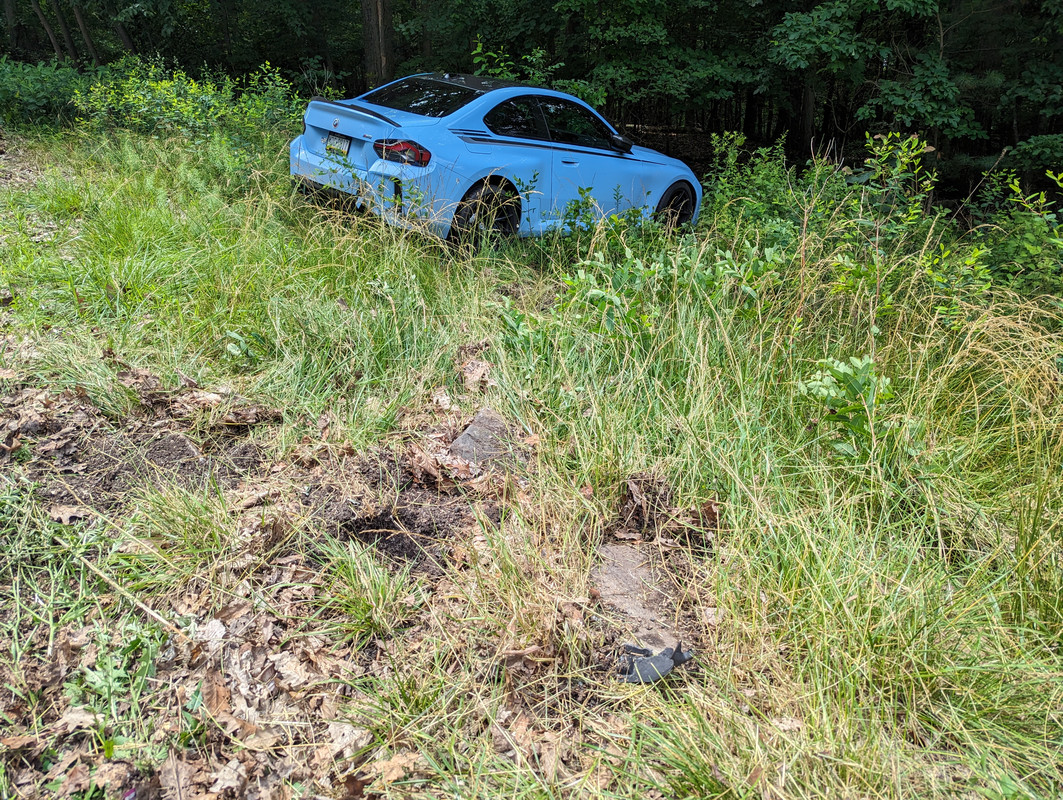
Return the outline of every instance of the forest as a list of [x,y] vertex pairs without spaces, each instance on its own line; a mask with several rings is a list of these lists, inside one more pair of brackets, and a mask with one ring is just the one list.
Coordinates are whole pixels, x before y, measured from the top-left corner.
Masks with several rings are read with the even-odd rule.
[[[348,97],[390,79],[418,71],[477,71],[552,84],[579,93],[611,117],[702,166],[707,134],[739,130],[758,147],[785,139],[788,153],[802,161],[818,152],[850,157],[862,148],[865,132],[903,131],[921,134],[937,151],[941,191],[957,200],[966,197],[984,172],[996,166],[1014,170],[1039,187],[1045,170],[1063,164],[1063,4],[1058,0],[839,0],[793,3],[756,0],[559,0],[547,9],[534,0],[361,0],[360,6],[337,0],[197,0],[4,0],[5,50],[10,60],[32,62],[49,59],[90,69],[129,54],[161,56],[198,75],[211,70],[239,76],[267,62],[282,70],[305,95],[335,91]],[[679,134],[675,141],[660,138],[662,133]]]

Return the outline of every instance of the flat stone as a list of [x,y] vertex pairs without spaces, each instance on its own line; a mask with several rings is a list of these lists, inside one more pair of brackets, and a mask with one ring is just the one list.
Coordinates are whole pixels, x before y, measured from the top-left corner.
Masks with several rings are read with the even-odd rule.
[[511,448],[508,441],[510,434],[506,421],[490,408],[483,408],[476,415],[472,421],[450,446],[449,454],[482,466],[492,461],[496,461],[511,454]]
[[680,635],[668,619],[668,610],[664,600],[665,590],[655,581],[647,558],[636,548],[626,544],[606,544],[599,549],[600,562],[591,572],[591,582],[598,589],[602,603],[623,615],[633,639],[656,650],[674,646]]

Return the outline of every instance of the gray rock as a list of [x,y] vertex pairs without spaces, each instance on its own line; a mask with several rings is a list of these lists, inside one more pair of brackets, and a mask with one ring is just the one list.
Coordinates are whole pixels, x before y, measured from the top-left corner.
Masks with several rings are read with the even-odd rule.
[[449,450],[450,454],[482,466],[490,462],[499,460],[511,454],[509,441],[510,432],[504,419],[490,408],[483,408],[476,415],[472,421],[450,446]]
[[599,592],[602,603],[608,608],[619,613],[624,618],[621,624],[635,640],[659,650],[679,638],[680,634],[669,621],[669,611],[663,599],[668,589],[655,579],[648,557],[634,547],[626,544],[606,544],[599,549],[600,562],[591,570],[591,582]]

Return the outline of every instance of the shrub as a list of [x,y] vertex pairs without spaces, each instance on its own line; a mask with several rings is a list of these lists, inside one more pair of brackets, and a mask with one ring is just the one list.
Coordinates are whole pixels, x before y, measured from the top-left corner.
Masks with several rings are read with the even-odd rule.
[[289,82],[267,63],[240,82],[225,76],[210,76],[199,81],[180,69],[167,66],[163,61],[126,58],[85,89],[74,92],[74,103],[84,120],[95,126],[118,126],[150,134],[179,135],[200,138],[218,130],[239,136],[255,135],[273,127],[290,123],[302,109],[303,101],[296,97]]
[[33,64],[11,61],[5,56],[0,56],[0,119],[6,122],[33,122],[45,120],[61,120],[69,118],[75,112],[71,100],[77,92],[88,86],[98,73],[82,73],[72,66],[55,62],[44,62]]

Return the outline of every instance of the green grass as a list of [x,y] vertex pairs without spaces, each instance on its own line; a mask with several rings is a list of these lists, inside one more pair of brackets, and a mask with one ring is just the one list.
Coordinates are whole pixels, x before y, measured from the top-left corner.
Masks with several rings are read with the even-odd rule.
[[[434,587],[363,546],[330,540],[304,519],[264,560],[302,553],[321,569],[288,636],[328,635],[359,648],[379,647],[385,667],[352,679],[344,713],[371,732],[378,755],[419,752],[419,766],[380,790],[387,796],[644,797],[656,789],[674,797],[1055,797],[1063,787],[1063,688],[1061,580],[1063,457],[1059,316],[1039,301],[933,284],[925,270],[940,241],[965,247],[941,222],[867,221],[868,205],[836,183],[777,185],[791,211],[773,216],[736,198],[713,198],[695,234],[685,238],[619,228],[456,258],[434,241],[307,202],[289,189],[281,143],[248,175],[232,168],[221,139],[197,145],[118,134],[19,140],[49,168],[36,187],[0,191],[0,283],[17,295],[7,325],[37,350],[16,366],[28,382],[77,389],[115,422],[136,411],[139,401],[118,376],[129,367],[147,368],[174,389],[184,376],[284,411],[274,435],[278,454],[290,453],[328,412],[331,440],[361,452],[411,436],[407,421],[443,386],[467,416],[489,403],[540,442],[526,487],[506,504],[504,525],[467,531],[469,556]],[[120,690],[144,710],[156,706],[140,669],[163,635],[124,598],[92,599],[103,584],[61,548],[65,536],[115,582],[172,620],[167,600],[193,588],[211,593],[211,610],[246,595],[270,608],[265,586],[242,590],[224,570],[238,533],[231,498],[219,490],[145,489],[104,524],[72,529],[49,522],[32,488],[5,477],[0,486],[5,562],[0,597],[10,644],[2,657],[15,676],[65,620],[85,616],[97,625],[138,626],[136,652],[100,640],[101,665],[72,679],[68,691],[105,713],[107,733],[142,742],[144,768],[158,769],[163,751],[113,699]],[[717,501],[723,520],[707,550],[680,539],[672,578],[676,612],[699,632],[697,667],[658,687],[627,687],[595,667],[603,632],[594,624],[565,622],[561,604],[589,595],[589,568],[630,476],[646,472],[666,482],[679,509]],[[856,409],[872,423],[859,458],[845,458],[830,445],[861,435],[827,421],[827,408],[799,390],[825,359],[867,355],[892,383],[894,397]],[[482,398],[467,395],[455,366],[459,346],[482,340],[494,383]],[[527,671],[509,671],[502,654],[535,645],[544,657]],[[503,728],[517,741],[515,758],[496,744]],[[31,240],[49,222],[58,231],[50,242]],[[513,727],[517,711],[533,721],[524,733]]]

